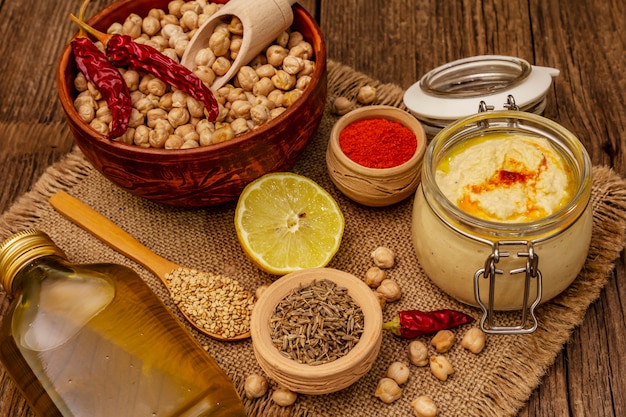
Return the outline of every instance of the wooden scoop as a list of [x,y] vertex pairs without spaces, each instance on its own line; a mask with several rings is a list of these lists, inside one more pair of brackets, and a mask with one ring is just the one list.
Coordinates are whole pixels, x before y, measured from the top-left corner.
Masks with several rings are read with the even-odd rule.
[[[49,199],[49,203],[61,214],[114,249],[143,266],[159,278],[165,286],[171,292],[166,275],[181,267],[174,263],[156,254],[140,243],[134,238],[111,221],[105,217],[77,199],[64,192],[58,192]],[[250,337],[250,332],[231,337],[225,337],[219,334],[212,333],[195,323],[193,318],[188,316],[179,305],[179,309],[185,318],[199,331],[214,339],[228,341],[242,340]]]
[[242,44],[237,56],[227,73],[215,79],[210,88],[214,91],[222,87],[236,74],[240,67],[252,61],[263,49],[269,45],[285,30],[293,23],[293,13],[291,7],[297,0],[231,0],[204,23],[195,33],[189,43],[181,60],[181,64],[193,71],[195,64],[195,57],[200,50],[208,47],[209,40],[217,25],[225,21],[230,22],[229,18],[236,17],[241,20],[243,27],[243,33]]

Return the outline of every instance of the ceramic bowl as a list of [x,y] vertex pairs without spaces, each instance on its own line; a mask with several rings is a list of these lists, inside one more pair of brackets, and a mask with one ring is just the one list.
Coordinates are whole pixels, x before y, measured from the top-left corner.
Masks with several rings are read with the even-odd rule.
[[[76,94],[73,81],[77,72],[70,46],[63,51],[57,70],[57,91],[72,133],[78,146],[93,166],[112,182],[131,193],[156,202],[185,207],[202,207],[220,204],[237,199],[245,185],[268,172],[288,170],[293,166],[314,134],[322,118],[326,97],[326,48],[320,28],[305,9],[296,4],[293,8],[294,18],[292,28],[301,32],[314,49],[316,66],[311,82],[298,100],[281,115],[252,131],[225,142],[208,146],[182,150],[151,149],[112,141],[92,129],[82,121],[72,103]],[[131,12],[145,17],[151,8],[167,8],[168,0],[121,0],[113,3],[98,13],[87,22],[92,26],[104,32],[113,22],[122,22]]]
[[[371,207],[387,206],[398,202],[414,194],[420,182],[422,161],[427,142],[426,135],[421,123],[414,116],[403,110],[395,107],[382,105],[362,107],[352,111],[341,117],[332,128],[326,154],[327,167],[331,180],[340,191],[349,198],[358,203]],[[398,122],[409,129],[415,134],[417,141],[417,147],[415,152],[409,160],[400,165],[387,168],[370,168],[359,164],[351,159],[343,152],[339,143],[339,137],[342,130],[352,123],[360,120],[380,118]]]
[[[382,339],[382,311],[378,300],[371,289],[361,280],[349,273],[330,268],[313,268],[294,272],[282,277],[270,285],[262,294],[257,301],[251,316],[251,334],[254,353],[258,362],[267,375],[279,384],[295,392],[307,394],[325,394],[338,391],[352,385],[370,370],[379,352]],[[345,355],[333,361],[318,365],[303,364],[284,356],[272,342],[270,334],[270,320],[278,304],[295,289],[320,279],[330,279],[339,286],[346,287],[350,296],[364,313],[364,330],[358,343]]]

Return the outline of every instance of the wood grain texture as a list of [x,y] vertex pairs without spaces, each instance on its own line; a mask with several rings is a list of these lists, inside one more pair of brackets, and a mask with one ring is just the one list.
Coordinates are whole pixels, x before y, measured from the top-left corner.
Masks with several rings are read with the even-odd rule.
[[[561,72],[549,94],[546,115],[573,131],[587,147],[594,164],[607,164],[626,177],[626,109],[623,104],[626,90],[623,66],[626,61],[626,37],[620,32],[626,25],[626,10],[620,0],[600,0],[593,2],[582,0],[451,0],[307,0],[301,2],[319,21],[325,35],[329,57],[382,81],[408,87],[429,70],[454,59],[479,54],[501,54],[518,56],[534,64],[558,68]],[[21,1],[0,1],[0,57],[0,185],[0,209],[4,211],[37,180],[46,168],[71,149],[73,142],[65,123],[54,86],[54,70],[62,48],[74,30],[67,22],[67,13],[78,10],[81,0]],[[626,259],[623,255],[599,300],[591,306],[582,325],[575,331],[525,408],[520,411],[519,417],[620,417],[626,415],[626,309]],[[0,371],[0,416],[32,416],[24,401],[4,372]],[[90,10],[97,10],[111,0],[93,0]],[[0,292],[1,314],[8,305]]]

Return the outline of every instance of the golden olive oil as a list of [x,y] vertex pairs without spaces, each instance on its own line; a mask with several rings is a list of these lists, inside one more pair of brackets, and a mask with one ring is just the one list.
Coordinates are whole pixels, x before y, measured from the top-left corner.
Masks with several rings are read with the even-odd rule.
[[110,264],[72,265],[57,253],[36,257],[18,269],[10,285],[6,277],[7,267],[2,257],[8,250],[0,246],[0,273],[7,292],[15,297],[2,325],[0,345],[0,359],[37,414],[45,416],[119,417],[245,416],[243,405],[230,379],[170,312],[139,276],[124,266]]

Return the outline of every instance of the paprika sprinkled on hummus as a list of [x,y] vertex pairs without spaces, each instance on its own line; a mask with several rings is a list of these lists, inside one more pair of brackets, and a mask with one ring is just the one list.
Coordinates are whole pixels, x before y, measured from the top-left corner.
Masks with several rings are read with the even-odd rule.
[[447,158],[439,164],[436,174],[436,182],[445,196],[462,210],[474,216],[488,220],[506,222],[527,222],[545,217],[555,212],[571,199],[574,187],[572,173],[563,159],[546,139],[529,135],[509,134],[498,133],[486,135],[468,142],[458,149],[453,150]]

